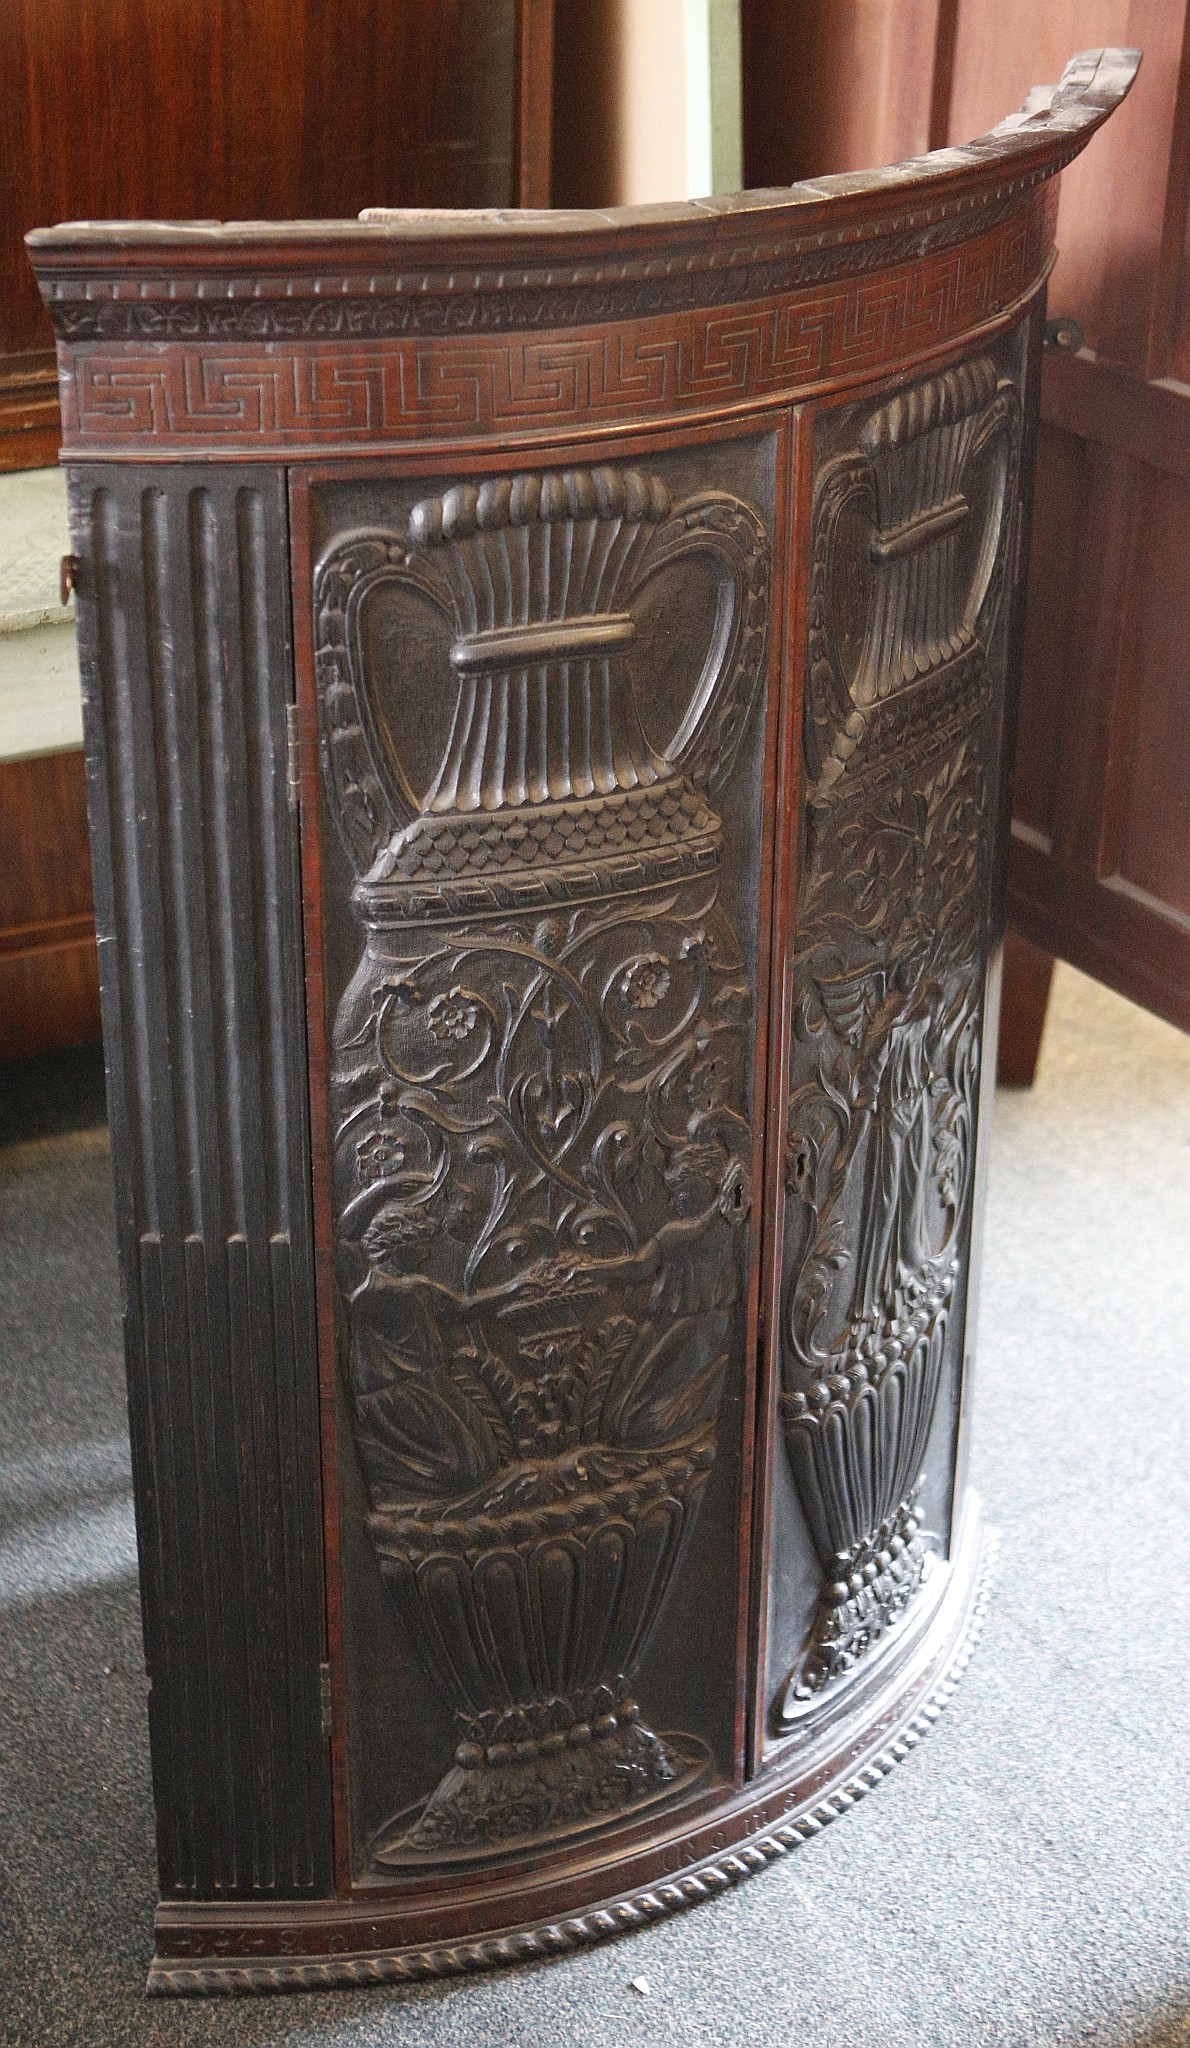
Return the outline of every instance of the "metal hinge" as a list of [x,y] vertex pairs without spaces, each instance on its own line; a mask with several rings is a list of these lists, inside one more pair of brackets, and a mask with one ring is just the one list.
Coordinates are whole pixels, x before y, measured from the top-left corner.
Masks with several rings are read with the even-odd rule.
[[290,810],[295,812],[300,808],[301,792],[301,741],[298,705],[292,702],[286,708],[287,767],[286,772],[287,796]]
[[324,1739],[329,1740],[333,1732],[333,1703],[331,1666],[323,1662],[319,1668],[320,1704],[320,1719],[321,1733]]

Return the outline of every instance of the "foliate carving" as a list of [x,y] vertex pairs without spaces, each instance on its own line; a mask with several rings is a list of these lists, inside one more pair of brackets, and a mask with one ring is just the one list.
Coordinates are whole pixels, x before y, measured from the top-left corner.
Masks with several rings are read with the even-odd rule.
[[[767,543],[756,513],[735,497],[709,491],[674,507],[659,477],[609,466],[463,485],[415,506],[405,531],[346,535],[321,564],[314,587],[320,711],[327,797],[359,876],[353,897],[367,945],[335,1020],[332,1099],[338,1275],[348,1334],[352,1414],[380,1567],[459,1729],[455,1763],[418,1813],[400,1816],[372,1847],[381,1868],[491,1853],[583,1827],[691,1784],[706,1764],[697,1742],[651,1731],[631,1693],[635,1672],[687,1545],[715,1454],[719,1394],[734,1343],[748,1205],[750,985],[717,888],[722,828],[712,800],[727,778],[760,685],[767,610]],[[449,623],[453,718],[435,775],[419,793],[379,734],[365,624],[369,606],[415,594]],[[633,603],[654,576],[698,559],[711,566],[719,591],[710,649],[680,648],[690,667],[688,709],[664,749],[646,739],[632,688]]]
[[825,1579],[809,1642],[784,1691],[783,1718],[805,1712],[828,1683],[846,1676],[910,1605],[932,1563],[917,1508],[926,1447],[943,1371],[949,1319],[966,1250],[980,1035],[991,811],[988,762],[994,678],[988,658],[1011,522],[1019,413],[1015,391],[983,357],[909,389],[860,419],[853,447],[827,462],[817,482],[813,520],[805,742],[807,785],[790,1071],[782,1409],[788,1453]]

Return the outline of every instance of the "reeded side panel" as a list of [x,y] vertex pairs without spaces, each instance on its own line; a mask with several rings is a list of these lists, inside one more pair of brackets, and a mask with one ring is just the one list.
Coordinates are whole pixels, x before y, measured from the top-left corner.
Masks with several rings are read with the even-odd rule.
[[72,484],[95,887],[124,1304],[161,1882],[167,1897],[289,1898],[330,1888],[330,1803],[326,1746],[320,1734],[321,1544],[301,940],[295,821],[287,800],[285,738],[291,672],[283,480],[274,472],[75,472]]
[[950,1542],[956,1415],[962,1372],[999,782],[999,751],[1022,418],[1019,337],[886,397],[824,415],[817,425],[809,571],[801,856],[793,949],[779,1338],[783,1448],[768,1679],[770,1736],[813,1720],[940,1591]]

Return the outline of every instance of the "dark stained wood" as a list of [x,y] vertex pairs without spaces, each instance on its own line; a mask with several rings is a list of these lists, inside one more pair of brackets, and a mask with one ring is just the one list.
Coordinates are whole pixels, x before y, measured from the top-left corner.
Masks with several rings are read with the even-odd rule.
[[[1047,114],[900,173],[702,205],[542,220],[379,217],[318,227],[54,229],[30,244],[60,341],[75,520],[120,1212],[163,1878],[153,1989],[229,1990],[394,1980],[566,1950],[704,1896],[791,1849],[877,1780],[925,1731],[966,1659],[981,1609],[982,1537],[965,1478],[968,1361],[1003,891],[1007,764],[1055,176],[1127,90],[1135,60],[1111,52],[1077,60]],[[293,1348],[279,1345],[277,1273],[293,1313]],[[296,920],[299,819],[305,982]]]
[[997,1065],[997,1077],[1001,1085],[1016,1088],[1030,1087],[1034,1084],[1054,966],[1053,957],[1034,946],[1013,928],[1005,933]]
[[83,754],[79,750],[0,764],[0,1058],[9,1059],[98,1039],[100,1031],[99,992],[86,821]]
[[552,0],[256,0],[214,8],[202,0],[14,0],[0,12],[0,462],[13,467],[54,459],[57,394],[50,332],[21,245],[28,229],[59,218],[285,218],[350,215],[368,205],[493,206],[548,204]]
[[286,707],[291,679],[284,480],[275,470],[159,473],[148,488],[130,470],[88,468],[72,480],[72,531],[79,554],[80,647],[108,1091],[124,1306],[162,1896],[273,1900],[323,1894],[331,1883],[329,1777],[319,1702],[323,1631],[313,1284],[296,830],[287,794]]

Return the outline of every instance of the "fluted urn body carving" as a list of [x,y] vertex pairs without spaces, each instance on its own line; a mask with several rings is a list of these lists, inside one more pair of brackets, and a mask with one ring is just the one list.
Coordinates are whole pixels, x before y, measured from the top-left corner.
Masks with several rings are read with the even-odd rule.
[[[339,541],[318,570],[315,613],[327,793],[359,876],[353,897],[365,944],[333,1029],[334,1188],[351,1410],[380,1568],[458,1730],[455,1762],[418,1813],[397,1817],[373,1847],[379,1865],[492,1853],[587,1826],[688,1785],[701,1766],[696,1744],[652,1730],[632,1694],[642,1655],[690,1541],[714,1456],[721,1382],[736,1333],[751,1140],[743,1096],[751,1001],[736,936],[718,900],[721,823],[714,807],[759,689],[767,603],[767,542],[755,514],[737,498],[708,492],[674,507],[659,477],[613,467],[463,484],[415,505],[404,532],[359,532]],[[365,626],[371,604],[427,602],[449,627],[448,734],[435,773],[419,794],[380,729]],[[717,580],[711,643],[683,686],[687,710],[668,745],[646,736],[635,696],[636,600],[652,577],[697,555]]]
[[918,1504],[969,1220],[992,810],[989,645],[996,623],[1018,440],[1018,401],[989,358],[978,358],[908,390],[859,419],[854,446],[823,466],[815,496],[805,739],[807,785],[797,930],[788,1140],[782,1408],[789,1459],[825,1578],[809,1641],[784,1691],[784,1718],[806,1711],[825,1687],[848,1676],[912,1604],[931,1562]]

